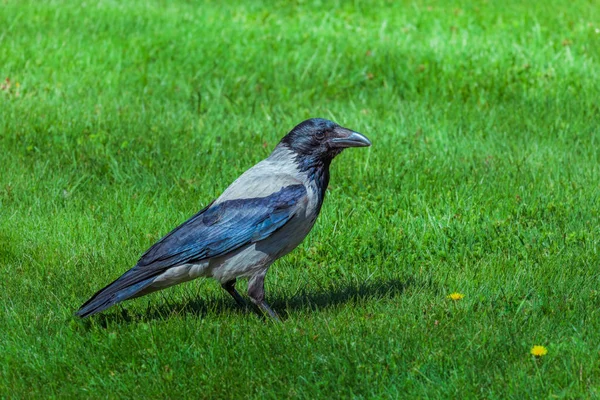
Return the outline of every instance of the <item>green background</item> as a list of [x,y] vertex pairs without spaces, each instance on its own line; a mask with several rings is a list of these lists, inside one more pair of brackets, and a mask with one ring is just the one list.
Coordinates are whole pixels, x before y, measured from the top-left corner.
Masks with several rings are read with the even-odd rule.
[[[0,397],[159,398],[588,398],[600,396],[599,144],[600,99],[600,4],[596,1],[462,1],[298,2],[96,1],[3,1],[0,9]],[[297,250],[273,266],[267,277],[267,299],[285,320],[274,325],[240,309],[215,281],[196,281],[123,304],[82,322],[72,314],[91,294],[130,268],[149,245],[218,196],[239,174],[263,158],[294,125],[309,117],[325,117],[365,134],[374,142],[370,149],[349,150],[335,160],[325,205],[313,232]],[[549,354],[536,360],[529,353],[532,345],[546,345]],[[454,302],[446,297],[455,291],[465,298]]]

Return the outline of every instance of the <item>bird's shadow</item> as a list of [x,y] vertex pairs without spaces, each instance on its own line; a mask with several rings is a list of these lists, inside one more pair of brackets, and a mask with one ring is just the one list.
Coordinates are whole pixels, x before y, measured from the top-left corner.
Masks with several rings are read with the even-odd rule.
[[[394,297],[401,294],[409,287],[415,285],[415,280],[411,278],[403,281],[395,278],[386,280],[373,281],[356,285],[348,285],[327,291],[309,292],[302,290],[290,297],[276,293],[272,294],[268,299],[275,311],[285,320],[292,311],[314,312],[350,302],[359,302]],[[197,297],[182,301],[168,301],[160,305],[149,305],[145,311],[138,313],[130,313],[125,306],[121,306],[120,311],[98,315],[95,322],[105,327],[112,323],[148,322],[154,320],[164,320],[170,317],[179,316],[202,318],[209,314],[252,313],[252,309],[248,307],[244,308],[237,305],[231,297],[222,296],[218,297],[204,298]]]

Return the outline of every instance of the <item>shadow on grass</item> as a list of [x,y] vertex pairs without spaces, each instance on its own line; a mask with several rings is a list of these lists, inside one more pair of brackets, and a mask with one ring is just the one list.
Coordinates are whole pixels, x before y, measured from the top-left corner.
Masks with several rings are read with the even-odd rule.
[[395,278],[382,281],[374,281],[357,285],[349,285],[328,291],[310,292],[302,291],[290,298],[286,298],[273,296],[271,300],[274,308],[284,314],[288,311],[299,310],[309,310],[316,312],[321,309],[324,309],[351,302],[356,302],[380,299],[383,298],[390,298],[403,293],[406,288],[415,284],[414,279],[410,278],[404,281]]
[[[382,281],[376,281],[355,285],[349,285],[328,291],[312,292],[301,291],[290,298],[279,294],[275,294],[266,298],[284,321],[291,311],[300,310],[312,312],[334,307],[345,303],[367,301],[393,297],[402,294],[408,287],[416,285],[413,278],[403,281],[395,278]],[[200,298],[195,298],[185,301],[170,302],[167,297],[166,303],[149,305],[145,312],[135,314],[129,313],[126,307],[126,303],[116,312],[97,315],[95,323],[105,327],[110,323],[121,323],[142,322],[156,320],[163,320],[173,317],[198,317],[202,318],[209,314],[253,313],[253,309],[249,306],[245,308],[238,306],[232,298],[224,297]]]

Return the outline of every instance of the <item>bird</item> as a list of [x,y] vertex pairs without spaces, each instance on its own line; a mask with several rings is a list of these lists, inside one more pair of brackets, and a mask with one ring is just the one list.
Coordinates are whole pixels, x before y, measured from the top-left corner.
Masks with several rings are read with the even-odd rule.
[[264,280],[271,264],[297,247],[312,229],[321,210],[330,178],[330,163],[346,148],[371,146],[370,140],[362,134],[343,127],[327,119],[311,118],[300,123],[281,139],[269,156],[243,173],[215,200],[154,244],[142,255],[134,266],[114,281],[97,292],[76,311],[77,316],[84,318],[103,311],[118,303],[201,277],[215,278],[240,306],[248,304],[235,288],[238,279],[248,279],[247,295],[260,315],[278,320],[278,315],[265,300]]

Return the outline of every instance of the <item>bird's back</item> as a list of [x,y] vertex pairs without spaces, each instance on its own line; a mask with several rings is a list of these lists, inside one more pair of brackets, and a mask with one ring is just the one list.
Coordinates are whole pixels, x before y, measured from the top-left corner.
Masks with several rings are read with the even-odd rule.
[[286,150],[275,151],[269,157],[258,163],[246,171],[237,179],[215,200],[215,204],[230,200],[254,197],[264,197],[268,196],[284,187],[300,184],[306,185],[302,174],[297,168],[294,162],[288,162],[292,156]]

